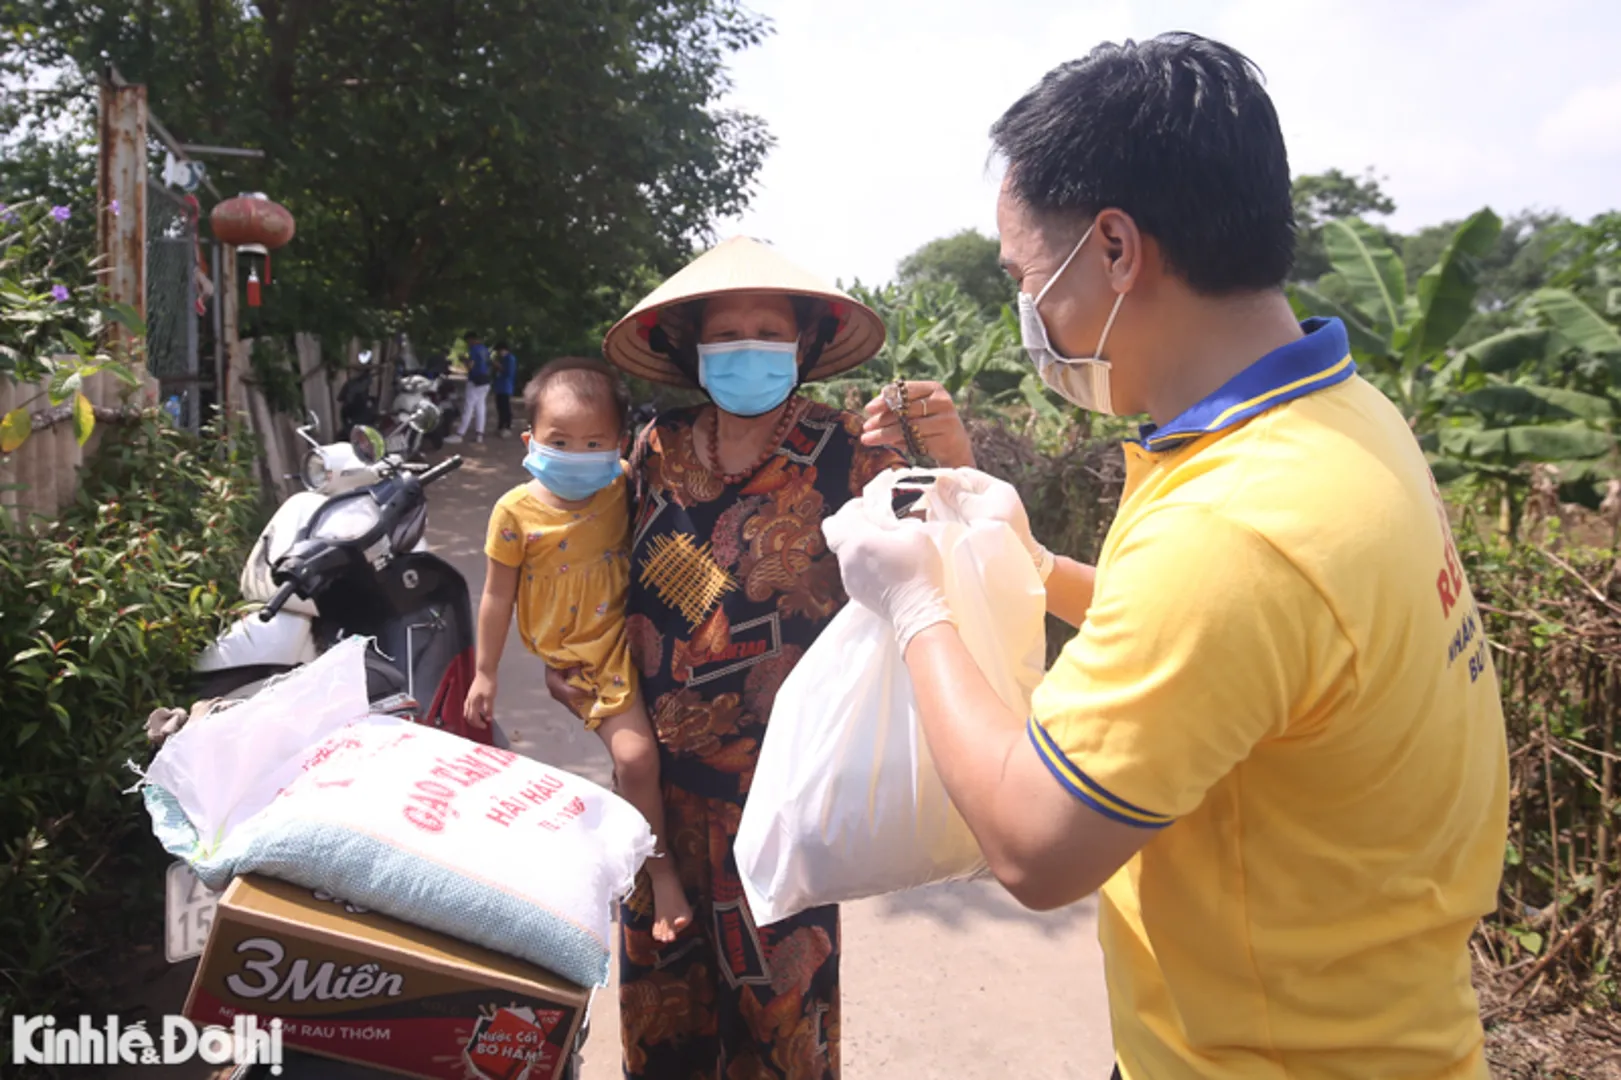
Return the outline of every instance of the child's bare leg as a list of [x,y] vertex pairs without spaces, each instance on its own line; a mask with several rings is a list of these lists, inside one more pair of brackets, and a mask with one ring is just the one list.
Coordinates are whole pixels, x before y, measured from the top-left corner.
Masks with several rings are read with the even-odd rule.
[[653,935],[658,942],[671,942],[691,921],[691,910],[668,850],[660,783],[658,749],[652,726],[639,696],[629,710],[602,721],[596,731],[607,747],[613,760],[617,787],[620,794],[648,819],[657,843],[655,854],[646,864],[654,890],[655,916]]

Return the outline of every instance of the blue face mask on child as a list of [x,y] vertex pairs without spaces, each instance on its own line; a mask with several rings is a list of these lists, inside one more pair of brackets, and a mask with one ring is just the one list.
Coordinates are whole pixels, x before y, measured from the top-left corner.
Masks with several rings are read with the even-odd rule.
[[583,501],[609,485],[622,473],[620,454],[615,450],[596,452],[572,452],[560,450],[531,439],[524,461],[525,468],[546,488],[561,499],[569,501]]
[[731,342],[698,345],[699,381],[719,409],[740,417],[752,417],[766,414],[784,403],[798,383],[798,342],[779,342],[756,340]]

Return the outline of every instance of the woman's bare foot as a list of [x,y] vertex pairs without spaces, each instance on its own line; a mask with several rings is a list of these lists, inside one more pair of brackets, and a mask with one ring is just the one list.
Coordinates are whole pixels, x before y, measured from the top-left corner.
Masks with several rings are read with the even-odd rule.
[[655,941],[666,944],[675,941],[678,934],[691,923],[692,911],[672,862],[667,856],[657,856],[648,860],[648,868],[654,895],[654,923],[652,933]]

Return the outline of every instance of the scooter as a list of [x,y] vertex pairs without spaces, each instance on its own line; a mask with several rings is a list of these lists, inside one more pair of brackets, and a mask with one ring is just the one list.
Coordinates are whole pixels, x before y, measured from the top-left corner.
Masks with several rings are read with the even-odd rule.
[[342,638],[358,634],[375,640],[367,659],[369,696],[378,711],[392,712],[481,741],[500,740],[495,728],[476,729],[466,723],[461,710],[474,669],[474,626],[466,581],[453,566],[427,551],[425,487],[461,466],[459,456],[430,468],[385,452],[380,433],[359,427],[350,444],[318,445],[311,436],[313,422],[298,431],[311,444],[302,475],[307,489],[290,497],[266,525],[242,570],[241,587],[245,599],[265,605],[234,624],[202,654],[195,666],[197,698],[246,696],[266,679],[308,662]]
[[424,434],[424,442],[429,450],[436,451],[444,445],[445,439],[455,431],[464,403],[465,381],[453,380],[447,371],[441,369],[431,375],[433,385],[430,391],[430,400],[438,407],[440,418],[439,425]]
[[356,426],[375,424],[377,417],[377,400],[373,389],[374,373],[368,368],[364,368],[343,382],[337,393],[337,402],[339,409],[339,423],[342,429],[347,430]]
[[382,431],[387,452],[400,455],[408,460],[415,459],[425,445],[430,450],[437,450],[444,440],[438,433],[441,419],[437,396],[442,377],[411,373],[403,375],[398,379],[388,421]]
[[[306,491],[291,496],[266,527],[241,574],[243,594],[265,605],[228,630],[196,666],[203,678],[198,697],[246,697],[268,676],[308,662],[343,637],[357,633],[374,639],[377,647],[367,653],[368,694],[373,708],[506,748],[510,744],[497,723],[478,730],[465,723],[461,710],[473,672],[474,630],[466,582],[452,566],[426,551],[426,487],[462,466],[458,456],[432,466],[409,463],[385,451],[381,434],[369,428],[357,429],[349,444],[318,444],[311,435],[319,427],[313,418],[298,433],[312,445],[302,468]],[[166,890],[169,959],[176,964],[199,954],[219,896],[206,890],[183,861],[171,865]],[[232,1071],[233,1080],[266,1080],[274,1074],[305,1080],[363,1080],[384,1075],[381,1071],[288,1049],[278,1070],[265,1065],[242,1065]],[[586,1031],[583,1024],[562,1076],[576,1080]]]

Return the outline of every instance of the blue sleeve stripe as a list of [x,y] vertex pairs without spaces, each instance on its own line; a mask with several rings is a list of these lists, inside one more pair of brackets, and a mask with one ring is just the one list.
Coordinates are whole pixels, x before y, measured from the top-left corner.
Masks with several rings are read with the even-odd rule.
[[1063,787],[1089,807],[1108,818],[1124,824],[1142,828],[1159,829],[1172,823],[1175,818],[1142,809],[1114,795],[1083,772],[1060,750],[1047,731],[1032,716],[1027,723],[1028,734],[1039,756]]

